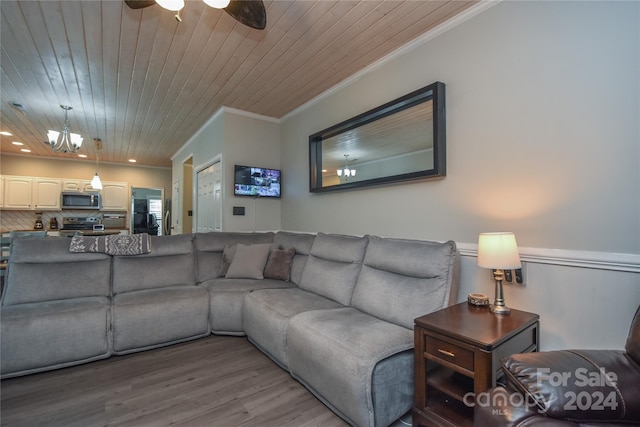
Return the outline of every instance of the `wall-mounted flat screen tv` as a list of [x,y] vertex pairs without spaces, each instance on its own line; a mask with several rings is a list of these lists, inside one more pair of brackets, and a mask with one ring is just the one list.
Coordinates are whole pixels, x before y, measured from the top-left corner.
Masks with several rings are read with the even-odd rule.
[[281,170],[249,166],[235,165],[234,182],[234,196],[241,196],[276,198],[281,198]]

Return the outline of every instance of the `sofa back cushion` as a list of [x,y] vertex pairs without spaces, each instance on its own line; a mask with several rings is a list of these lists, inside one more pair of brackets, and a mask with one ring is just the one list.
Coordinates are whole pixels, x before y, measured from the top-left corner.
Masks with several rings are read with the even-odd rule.
[[457,288],[457,277],[456,270],[459,266],[455,242],[450,241],[443,243],[424,241],[382,238],[368,235],[369,242],[351,302],[351,306],[379,318],[409,329],[413,328],[414,319],[423,315],[447,307],[452,301],[452,288]]
[[273,241],[276,244],[282,249],[295,248],[295,254],[292,261],[290,275],[290,281],[299,286],[301,279],[303,270],[309,256],[310,251],[316,236],[315,234],[296,233],[279,231],[275,235]]
[[3,305],[7,305],[93,296],[110,296],[111,264],[111,257],[101,253],[69,253],[71,238],[51,237],[45,239],[17,238],[12,241],[6,286],[3,297]]
[[220,274],[220,267],[222,263],[222,256],[225,246],[239,244],[250,245],[254,244],[271,243],[275,234],[271,232],[261,233],[216,232],[215,232],[208,233],[195,233],[194,240],[196,263],[196,279],[198,283],[224,276]]
[[368,241],[366,237],[360,237],[319,233],[315,238],[308,258],[304,267],[299,287],[303,289],[325,297],[344,305],[349,305],[358,274],[361,268],[363,258]]
[[195,285],[195,274],[194,251],[192,242],[193,234],[184,234],[180,235],[160,236],[151,236],[151,252],[143,255],[129,256],[113,256],[113,294],[126,292],[172,286]]

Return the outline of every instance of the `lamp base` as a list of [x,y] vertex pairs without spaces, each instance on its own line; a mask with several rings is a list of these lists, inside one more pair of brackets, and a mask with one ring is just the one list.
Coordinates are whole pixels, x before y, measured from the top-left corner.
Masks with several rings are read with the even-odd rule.
[[503,315],[510,314],[511,310],[509,307],[496,305],[490,305],[490,310],[492,313],[499,314]]

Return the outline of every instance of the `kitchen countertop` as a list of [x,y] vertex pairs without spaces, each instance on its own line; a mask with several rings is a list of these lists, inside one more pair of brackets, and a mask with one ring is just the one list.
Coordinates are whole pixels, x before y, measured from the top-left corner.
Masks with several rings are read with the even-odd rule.
[[106,229],[103,231],[96,231],[88,229],[84,230],[76,230],[54,229],[48,229],[44,230],[40,229],[36,230],[37,229],[19,229],[21,230],[14,229],[10,230],[8,229],[4,229],[0,230],[0,234],[6,235],[10,234],[10,231],[29,231],[27,232],[36,231],[59,232],[79,231],[83,233],[82,234],[87,236],[119,234],[123,230],[119,228],[117,229]]
[[83,236],[94,236],[109,235],[120,234],[120,230],[112,230],[106,229],[103,231],[83,230],[75,230],[77,231],[81,231]]

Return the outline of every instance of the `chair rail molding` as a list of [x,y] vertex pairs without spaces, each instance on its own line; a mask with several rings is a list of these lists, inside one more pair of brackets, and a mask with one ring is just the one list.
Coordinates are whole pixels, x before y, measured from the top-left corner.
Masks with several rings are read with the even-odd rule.
[[[640,254],[635,254],[585,251],[575,250],[555,249],[541,248],[519,247],[520,259],[524,262],[596,269],[640,273]],[[461,256],[477,257],[477,244],[465,243],[456,243]]]

